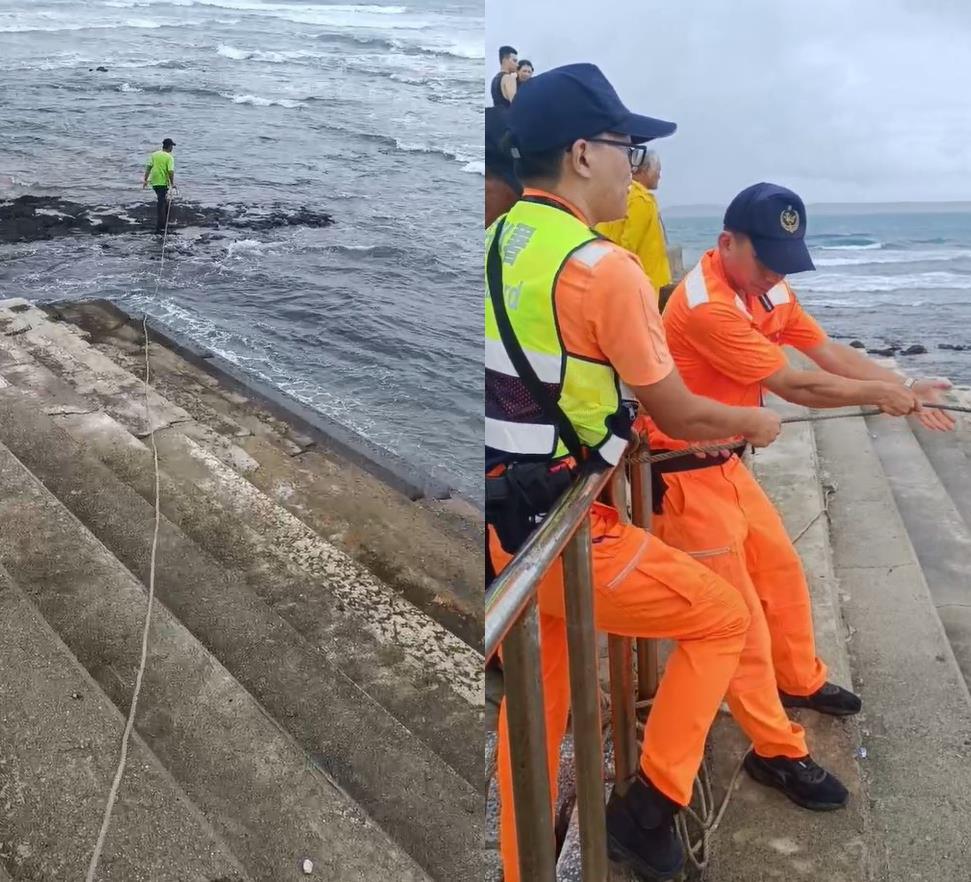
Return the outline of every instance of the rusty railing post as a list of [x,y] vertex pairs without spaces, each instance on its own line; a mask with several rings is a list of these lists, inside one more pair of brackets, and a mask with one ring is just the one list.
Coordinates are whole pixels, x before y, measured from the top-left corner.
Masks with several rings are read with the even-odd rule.
[[[608,658],[610,685],[612,735],[614,746],[615,789],[623,795],[637,768],[637,746],[636,721],[634,701],[632,639],[611,634],[608,637]],[[613,504],[617,510],[622,523],[630,523],[629,505],[626,468],[623,462],[615,471],[611,484]]]
[[520,879],[555,882],[555,846],[553,829],[539,645],[537,605],[533,598],[508,632],[502,645],[505,695],[506,703],[520,873]]
[[[653,508],[650,464],[646,462],[632,462],[630,475],[632,520],[635,525],[650,531]],[[638,700],[642,701],[651,699],[656,695],[659,678],[659,665],[657,640],[643,638],[637,640],[637,656]]]
[[585,518],[563,552],[566,615],[573,730],[575,749],[577,800],[581,849],[581,874],[583,882],[607,882],[607,868],[603,765],[596,633],[594,619],[590,520]]

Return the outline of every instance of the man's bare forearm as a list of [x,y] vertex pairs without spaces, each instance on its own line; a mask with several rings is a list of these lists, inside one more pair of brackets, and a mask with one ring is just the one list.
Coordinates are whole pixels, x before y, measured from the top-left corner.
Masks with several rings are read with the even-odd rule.
[[872,380],[893,383],[901,383],[905,379],[902,375],[877,363],[857,349],[846,345],[831,342],[821,351],[816,353],[810,352],[810,357],[824,370],[845,378],[857,380]]
[[874,405],[880,406],[895,401],[899,404],[902,400],[899,396],[905,392],[899,378],[895,376],[891,382],[876,379],[868,380],[849,379],[824,370],[796,370],[786,368],[764,380],[764,385],[775,394],[790,402],[804,406],[818,408],[829,408],[845,406]]
[[662,431],[673,437],[688,441],[700,441],[729,438],[744,435],[751,427],[751,409],[726,405],[709,398],[692,394],[685,402],[680,412],[672,421],[669,417],[669,427],[661,426]]

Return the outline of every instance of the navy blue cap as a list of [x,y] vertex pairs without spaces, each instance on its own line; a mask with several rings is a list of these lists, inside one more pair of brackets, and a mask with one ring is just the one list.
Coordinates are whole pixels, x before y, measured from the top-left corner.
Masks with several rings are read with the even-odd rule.
[[762,182],[744,189],[730,203],[724,217],[724,228],[748,235],[753,245],[758,260],[774,272],[786,275],[815,269],[809,250],[805,243],[807,219],[804,203],[796,193],[778,185]]
[[670,135],[678,128],[674,123],[632,113],[621,101],[614,89],[597,66],[589,63],[579,63],[554,68],[531,78],[527,87],[518,92],[508,112],[508,123],[515,147],[523,154],[538,153],[571,145],[574,141],[610,132],[629,135],[635,145]]
[[505,137],[508,131],[506,109],[501,107],[487,107],[485,111],[485,164],[487,172],[501,177],[519,194],[522,190],[522,186],[515,174],[513,159],[505,142]]

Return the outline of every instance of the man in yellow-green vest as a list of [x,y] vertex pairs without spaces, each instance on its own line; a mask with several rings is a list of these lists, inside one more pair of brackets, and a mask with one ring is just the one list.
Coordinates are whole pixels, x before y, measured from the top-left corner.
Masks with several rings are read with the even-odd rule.
[[[761,447],[773,442],[782,427],[778,415],[761,407],[732,407],[689,393],[674,365],[650,283],[634,256],[592,231],[592,225],[623,216],[632,172],[645,158],[644,142],[674,133],[674,124],[631,113],[596,66],[575,63],[535,76],[509,109],[508,126],[523,197],[489,228],[486,241],[485,402],[486,514],[491,568],[501,571],[569,485],[578,467],[612,466],[622,459],[637,405],[684,440],[743,438]],[[675,878],[684,866],[684,852],[674,831],[674,816],[690,799],[708,731],[724,695],[756,748],[746,768],[793,798],[835,809],[846,801],[846,789],[809,758],[800,727],[788,720],[779,700],[771,658],[751,637],[753,628],[766,626],[757,597],[746,595],[686,552],[677,551],[638,527],[623,523],[616,509],[597,503],[590,512],[596,627],[628,637],[663,637],[677,641],[647,722],[638,773],[631,782],[620,782],[606,807],[609,856],[654,880]],[[537,592],[548,761],[552,788],[569,708],[562,568],[557,561],[541,582]],[[517,845],[505,703],[499,717],[500,843],[506,882],[525,882]],[[785,750],[774,749],[780,733],[787,738]]]
[[167,224],[169,207],[169,188],[176,188],[174,173],[175,164],[172,151],[176,144],[171,138],[164,138],[161,149],[151,154],[146,165],[143,181],[143,188],[151,184],[157,196],[157,202],[156,233],[163,233]]

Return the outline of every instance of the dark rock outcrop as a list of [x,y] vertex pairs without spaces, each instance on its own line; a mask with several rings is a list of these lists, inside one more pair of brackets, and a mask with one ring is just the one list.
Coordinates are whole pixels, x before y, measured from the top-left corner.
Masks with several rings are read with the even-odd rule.
[[[148,231],[155,227],[155,199],[122,206],[95,206],[72,202],[56,197],[24,195],[12,200],[0,200],[0,242],[30,242],[80,234],[107,235]],[[332,215],[306,207],[291,208],[280,205],[257,207],[234,205],[215,207],[177,200],[172,207],[171,225],[175,227],[190,227],[216,229],[266,230],[288,226],[327,227],[333,223]]]

